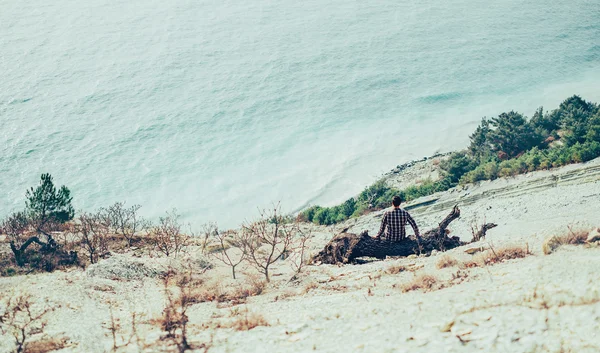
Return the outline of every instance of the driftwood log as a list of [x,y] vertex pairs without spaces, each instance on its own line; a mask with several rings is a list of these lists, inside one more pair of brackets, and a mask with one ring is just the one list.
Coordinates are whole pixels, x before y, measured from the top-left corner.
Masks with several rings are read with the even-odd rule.
[[447,228],[452,221],[460,217],[460,209],[456,205],[449,215],[444,218],[437,227],[424,233],[420,239],[408,238],[399,242],[391,242],[384,240],[379,240],[373,237],[369,236],[367,230],[359,234],[346,233],[344,232],[337,235],[317,254],[311,260],[312,263],[323,263],[327,264],[350,263],[361,257],[371,257],[383,259],[387,256],[408,256],[414,254],[427,254],[434,250],[443,251],[467,244],[466,242],[462,242],[459,237],[448,237],[448,232]]
[[38,252],[44,256],[51,257],[56,265],[74,265],[79,263],[77,253],[73,251],[63,251],[50,235],[46,235],[48,241],[46,242],[41,241],[37,236],[29,237],[21,246],[17,246],[12,240],[10,243],[10,247],[13,253],[18,266],[24,266],[28,259],[26,250],[34,243],[40,245]]

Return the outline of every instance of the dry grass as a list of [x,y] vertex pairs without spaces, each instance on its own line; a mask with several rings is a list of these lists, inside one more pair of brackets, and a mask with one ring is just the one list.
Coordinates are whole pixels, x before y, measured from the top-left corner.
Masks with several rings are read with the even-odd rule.
[[400,288],[403,292],[407,292],[420,289],[426,292],[435,290],[439,288],[439,280],[435,276],[427,274],[421,274],[414,277],[410,282],[402,284]]
[[58,337],[52,338],[49,337],[28,343],[23,352],[26,353],[44,353],[51,352],[63,349],[69,346],[69,339],[65,337]]
[[458,263],[458,261],[452,257],[446,254],[440,258],[436,264],[436,267],[439,269],[456,266]]
[[318,283],[314,282],[310,282],[306,284],[303,291],[303,294],[306,294],[310,292],[311,290],[319,288]]
[[542,246],[543,253],[546,255],[550,254],[555,251],[560,247],[564,245],[578,245],[585,244],[588,236],[590,232],[589,230],[574,230],[569,226],[569,230],[566,234],[552,236],[545,240]]
[[492,248],[484,253],[480,253],[474,256],[469,260],[459,265],[462,268],[482,267],[495,264],[514,259],[523,258],[532,254],[529,249],[528,245],[524,246],[516,246],[512,245],[496,249]]
[[245,311],[241,312],[242,311],[232,312],[236,319],[230,323],[220,327],[229,327],[234,329],[238,331],[248,331],[256,327],[261,326],[269,326],[269,324],[261,314],[250,312],[246,309]]
[[400,273],[407,270],[407,269],[405,266],[401,265],[391,265],[385,271],[387,274],[391,274],[392,275]]
[[218,282],[205,283],[200,280],[192,286],[188,300],[189,300],[193,303],[199,303],[216,301],[218,303],[230,303],[234,305],[245,303],[248,297],[261,295],[266,288],[266,282],[256,277],[248,277],[245,281],[237,285],[231,286],[227,288],[223,288]]

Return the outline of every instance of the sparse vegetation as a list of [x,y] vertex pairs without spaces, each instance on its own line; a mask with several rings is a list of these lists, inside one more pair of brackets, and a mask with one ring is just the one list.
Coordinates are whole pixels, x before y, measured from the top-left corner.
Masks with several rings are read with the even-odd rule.
[[246,260],[248,255],[247,250],[249,250],[244,244],[244,239],[242,238],[243,232],[233,230],[222,232],[215,226],[210,232],[211,235],[215,240],[217,244],[213,251],[210,252],[211,256],[228,266],[231,267],[232,275],[233,279],[236,279],[236,267]]
[[511,245],[495,249],[490,246],[490,250],[474,255],[471,260],[469,260],[461,264],[462,268],[482,267],[495,264],[514,259],[523,258],[532,255],[528,245],[524,246]]
[[281,215],[279,205],[276,205],[272,210],[261,212],[260,218],[256,221],[242,226],[243,237],[242,238],[242,245],[246,252],[249,263],[265,276],[266,281],[270,282],[270,275],[269,270],[272,264],[286,256],[293,250],[293,243],[299,233],[298,224],[287,222],[286,218]]
[[158,224],[154,226],[150,229],[149,236],[150,240],[158,252],[163,254],[168,257],[172,255],[176,256],[183,251],[190,241],[190,236],[182,232],[182,226],[179,220],[180,217],[176,210],[172,210],[163,217],[160,217]]
[[228,326],[238,331],[248,331],[256,327],[261,326],[269,326],[269,324],[261,314],[253,312],[249,312],[246,308],[246,310],[235,317],[234,321]]
[[10,295],[6,298],[0,298],[0,331],[3,335],[12,336],[14,345],[14,352],[21,353],[27,350],[32,335],[43,333],[46,326],[45,316],[55,309],[46,303],[43,305],[36,305],[30,295],[25,294],[23,295]]
[[104,213],[99,211],[95,213],[84,213],[79,216],[76,226],[77,232],[80,236],[82,249],[88,254],[88,259],[92,264],[97,262],[99,258],[105,256],[109,251],[109,223]]
[[144,231],[149,226],[149,222],[139,215],[140,205],[134,205],[130,207],[126,207],[124,202],[117,202],[106,209],[106,216],[112,233],[116,235],[120,236],[126,240],[129,247],[137,240],[136,238],[140,232]]
[[428,274],[419,274],[414,277],[410,282],[405,283],[400,286],[401,292],[407,292],[421,289],[425,292],[431,291],[439,289],[439,282],[438,278],[432,275]]
[[401,265],[392,265],[388,267],[385,272],[392,275],[400,273],[407,270],[407,269],[405,266]]
[[439,269],[456,266],[458,263],[458,261],[452,257],[447,254],[442,255],[435,265]]
[[542,246],[543,253],[547,256],[557,250],[560,247],[564,245],[578,245],[585,244],[590,230],[573,230],[571,226],[570,226],[567,233],[560,235],[555,235],[550,237],[545,240]]

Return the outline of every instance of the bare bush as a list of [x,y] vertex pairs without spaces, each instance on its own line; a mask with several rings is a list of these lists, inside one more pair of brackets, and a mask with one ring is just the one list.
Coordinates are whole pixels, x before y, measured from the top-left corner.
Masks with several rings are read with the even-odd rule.
[[421,274],[414,277],[411,281],[400,286],[402,292],[406,292],[420,289],[426,292],[434,290],[439,289],[439,280],[435,276],[427,274]]
[[439,269],[455,266],[458,264],[458,261],[450,256],[446,254],[440,258],[436,264],[436,267]]
[[233,279],[236,279],[236,273],[234,269],[246,259],[248,248],[244,246],[244,240],[241,235],[241,232],[232,230],[221,232],[216,227],[211,230],[211,234],[215,239],[218,245],[218,246],[211,254],[211,256],[220,261],[226,265],[231,267]]
[[43,333],[46,323],[44,316],[55,309],[46,305],[40,308],[35,306],[30,295],[19,295],[17,296],[9,296],[0,308],[0,331],[4,335],[9,335],[13,337],[15,346],[14,351],[18,353],[24,352],[27,348],[32,335]]
[[179,220],[180,217],[177,213],[175,209],[170,212],[167,212],[166,216],[159,218],[159,223],[150,229],[150,238],[156,250],[166,256],[174,255],[177,256],[189,244],[190,236],[182,232],[182,226]]
[[[216,222],[210,222],[204,225],[203,224],[202,231],[203,236],[202,243],[202,253],[205,254],[207,253],[207,249],[209,241],[213,238],[214,238],[216,234],[219,230]],[[208,252],[211,253],[211,251]]]
[[105,213],[101,210],[95,213],[82,213],[77,219],[77,231],[81,239],[81,245],[83,249],[87,254],[89,259],[92,264],[97,262],[99,258],[105,256],[109,251],[109,233],[110,235],[109,221]]
[[176,346],[179,352],[184,352],[192,348],[188,341],[187,332],[187,325],[189,320],[186,312],[193,303],[190,284],[192,281],[192,276],[188,274],[181,277],[176,282],[178,292],[176,296],[170,285],[174,275],[168,274],[164,279],[164,288],[166,296],[166,302],[163,310],[161,319],[159,321],[161,328],[166,334],[162,337]]
[[585,244],[588,236],[590,232],[589,230],[573,230],[572,226],[569,226],[567,233],[560,235],[556,235],[552,236],[545,240],[542,246],[542,249],[545,255],[550,254],[560,247],[564,245],[578,245]]
[[125,207],[125,203],[121,202],[117,202],[106,209],[106,212],[112,232],[117,235],[122,237],[127,241],[127,245],[130,247],[136,239],[140,232],[144,231],[149,226],[149,222],[140,216],[138,212],[141,207],[140,205],[134,205],[130,207]]
[[308,260],[306,257],[307,243],[312,237],[312,232],[308,231],[304,233],[298,226],[297,231],[297,235],[293,241],[292,246],[291,252],[289,257],[290,263],[292,267],[296,274],[300,273],[302,269]]
[[0,227],[0,232],[6,235],[11,243],[12,243],[16,246],[21,246],[25,241],[27,237],[28,233],[32,233],[32,225],[30,221],[26,215],[22,212],[18,212],[11,215],[5,220],[2,223]]
[[246,250],[249,262],[253,266],[261,273],[265,276],[267,282],[271,281],[269,270],[271,265],[280,259],[288,255],[292,249],[294,237],[299,233],[298,224],[289,222],[288,218],[281,215],[279,205],[276,205],[271,211],[262,211],[258,220],[249,224],[243,225],[242,229],[243,235],[243,245]]

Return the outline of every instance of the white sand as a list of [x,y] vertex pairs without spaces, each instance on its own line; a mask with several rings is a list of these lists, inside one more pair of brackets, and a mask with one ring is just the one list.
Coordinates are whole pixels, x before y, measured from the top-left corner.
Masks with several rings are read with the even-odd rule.
[[[467,240],[471,238],[470,224],[475,220],[499,223],[480,244],[498,248],[506,244],[528,245],[535,255],[491,266],[464,270],[468,278],[451,281],[460,269],[454,267],[438,270],[435,265],[441,255],[414,259],[391,259],[360,265],[334,266],[326,265],[306,267],[298,281],[288,282],[293,272],[284,261],[275,268],[272,282],[262,295],[250,298],[247,304],[227,308],[212,302],[193,305],[189,312],[191,342],[206,342],[213,335],[212,352],[553,352],[600,352],[600,248],[592,246],[567,246],[550,255],[542,255],[541,244],[549,235],[567,232],[567,226],[587,227],[600,225],[600,158],[592,162],[459,188],[414,202],[436,201],[410,211],[422,229],[432,228],[458,203],[462,217],[451,224],[452,234]],[[29,292],[39,301],[46,299],[61,306],[48,316],[47,334],[67,336],[73,344],[63,352],[108,352],[113,344],[105,326],[109,319],[109,303],[113,303],[115,316],[121,319],[124,332],[128,330],[130,313],[134,311],[146,318],[158,317],[165,302],[160,281],[153,275],[166,266],[166,259],[132,259],[127,255],[120,255],[85,271],[75,270],[0,279],[0,291],[5,292]],[[373,236],[379,227],[381,211],[331,228],[314,226],[315,236],[310,245],[313,252],[321,248],[337,230],[350,225],[353,232],[367,229]],[[236,331],[230,328],[205,328],[201,326],[231,321],[232,312],[246,310],[262,314],[271,325],[246,331]],[[431,273],[450,286],[433,292],[414,291],[403,294],[397,285],[410,281],[417,273]],[[206,278],[219,279],[224,287],[237,283],[230,278],[227,268],[218,267],[206,273]],[[143,279],[122,274],[129,261],[146,263]],[[139,324],[147,342],[155,341],[162,334],[155,325]],[[392,275],[384,271],[392,265],[424,266],[415,273],[408,271]],[[446,252],[460,261],[470,259],[462,247]],[[8,336],[0,339],[0,352],[10,352]],[[134,279],[110,279],[112,274]],[[121,351],[139,351],[131,345]],[[317,287],[304,294],[308,284]]]

